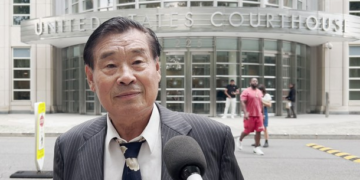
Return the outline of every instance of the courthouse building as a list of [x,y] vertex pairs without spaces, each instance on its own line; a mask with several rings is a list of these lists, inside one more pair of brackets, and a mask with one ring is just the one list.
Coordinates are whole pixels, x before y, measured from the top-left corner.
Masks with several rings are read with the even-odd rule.
[[[90,34],[103,22],[112,17],[119,16],[129,17],[154,30],[158,36],[163,48],[160,59],[162,77],[159,87],[157,102],[175,111],[195,113],[210,116],[221,116],[225,107],[224,88],[232,78],[241,90],[248,88],[251,77],[257,77],[266,87],[273,100],[273,105],[270,112],[276,115],[285,115],[285,98],[288,93],[289,83],[295,83],[297,92],[297,113],[323,113],[326,106],[326,93],[329,98],[329,113],[360,113],[360,1],[350,0],[0,0],[0,113],[32,113],[34,108],[33,103],[41,101],[46,102],[47,112],[55,112],[87,114],[99,114],[105,112],[96,96],[87,86],[82,54],[84,46]],[[237,99],[237,115],[240,111],[239,96]]]

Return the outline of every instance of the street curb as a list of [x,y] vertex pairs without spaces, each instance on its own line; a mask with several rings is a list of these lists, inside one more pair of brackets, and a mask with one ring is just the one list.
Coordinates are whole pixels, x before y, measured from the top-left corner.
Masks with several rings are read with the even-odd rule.
[[[313,134],[314,135],[304,134],[270,134],[269,137],[269,139],[322,139],[327,140],[325,139],[334,140],[332,139],[340,140],[338,139],[347,140],[360,140],[360,135],[329,135],[323,134],[319,135]],[[0,133],[0,137],[34,137],[34,133]],[[45,133],[45,137],[57,137],[64,133]],[[254,134],[250,134],[250,135],[245,138],[253,138],[254,136]],[[240,136],[238,135],[236,136],[234,136],[234,138],[238,138]]]
[[[323,134],[325,135],[320,135],[298,134],[271,134],[270,136],[269,134],[269,139],[314,139],[333,140],[360,140],[360,135],[329,135]],[[248,136],[244,138],[252,138],[253,140],[254,135],[255,134],[251,134]],[[236,136],[234,136],[234,138],[238,138],[240,136],[238,135]],[[262,134],[262,139],[264,138]]]

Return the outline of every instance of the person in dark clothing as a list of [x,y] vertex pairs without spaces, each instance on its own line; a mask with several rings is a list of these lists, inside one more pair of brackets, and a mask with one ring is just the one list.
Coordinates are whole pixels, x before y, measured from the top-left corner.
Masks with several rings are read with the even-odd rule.
[[293,118],[297,118],[295,111],[295,107],[296,95],[295,84],[291,83],[290,84],[289,86],[290,90],[288,96],[285,98],[290,101],[290,106],[287,110],[288,116],[287,114],[287,118],[291,118],[291,112],[293,116]]

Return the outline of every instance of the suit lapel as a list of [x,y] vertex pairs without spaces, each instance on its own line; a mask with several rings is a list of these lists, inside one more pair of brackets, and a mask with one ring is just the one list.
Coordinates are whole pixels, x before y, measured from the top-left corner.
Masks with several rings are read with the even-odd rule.
[[78,167],[81,167],[80,172],[81,179],[92,180],[92,179],[96,180],[100,180],[104,178],[103,172],[104,152],[104,144],[106,133],[106,127],[107,129],[106,120],[106,116],[103,116],[93,122],[84,132],[84,137],[85,141],[83,145],[79,149],[78,154],[78,158],[77,163],[80,163]]
[[[157,106],[159,110],[161,125],[162,148],[163,150],[165,143],[173,137],[180,135],[187,135],[191,130],[191,125],[182,118],[183,117],[179,115],[179,113],[171,111],[160,105],[156,103]],[[161,179],[164,180],[171,180],[171,178],[167,171],[164,161],[162,159],[162,172]]]

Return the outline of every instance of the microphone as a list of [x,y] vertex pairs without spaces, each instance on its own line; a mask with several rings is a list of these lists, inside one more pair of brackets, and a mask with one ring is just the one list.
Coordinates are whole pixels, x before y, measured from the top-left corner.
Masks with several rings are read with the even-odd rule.
[[172,138],[165,144],[163,152],[163,156],[166,167],[169,173],[173,180],[202,180],[202,175],[204,175],[207,166],[205,157],[201,148],[197,142],[192,138],[188,136],[176,136]]

